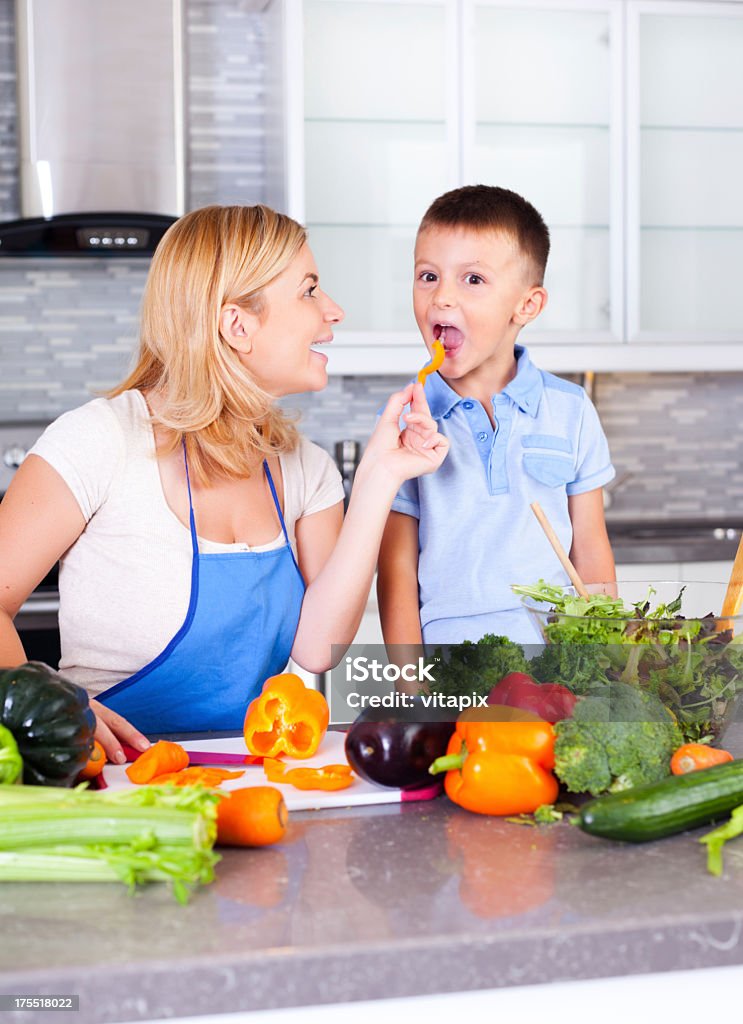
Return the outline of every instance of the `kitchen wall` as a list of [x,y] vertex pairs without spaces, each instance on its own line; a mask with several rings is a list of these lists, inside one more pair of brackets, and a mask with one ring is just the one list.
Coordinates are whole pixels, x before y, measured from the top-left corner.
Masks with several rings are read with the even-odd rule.
[[[0,422],[46,421],[108,387],[124,375],[132,353],[146,266],[137,261],[95,262],[87,260],[45,261],[0,262]],[[629,474],[613,496],[612,518],[633,518],[730,516],[740,518],[743,513],[743,478],[741,430],[743,419],[743,374],[709,373],[685,374],[608,374],[597,377],[595,397],[619,474]],[[186,0],[188,205],[262,201],[265,193],[265,158],[261,123],[265,105],[264,18],[239,0]],[[387,394],[402,382],[399,378],[381,377],[333,377],[324,393],[289,399],[284,404],[301,412],[304,432],[329,449],[340,437],[364,441]],[[0,0],[0,220],[19,216],[13,22],[13,0]]]

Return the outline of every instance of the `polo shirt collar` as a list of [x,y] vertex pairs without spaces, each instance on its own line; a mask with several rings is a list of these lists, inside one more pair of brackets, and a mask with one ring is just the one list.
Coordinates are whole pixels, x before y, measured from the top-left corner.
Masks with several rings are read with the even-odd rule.
[[[523,411],[532,417],[536,417],[543,389],[542,375],[530,360],[526,347],[516,345],[514,351],[517,363],[517,374],[506,386],[503,392]],[[441,419],[465,399],[454,391],[438,373],[433,373],[426,380],[425,390],[432,417],[436,419]]]
[[509,396],[522,411],[535,418],[537,414],[544,386],[541,372],[530,360],[527,349],[523,346],[516,345],[514,350],[517,363],[517,374],[506,386],[503,393]]

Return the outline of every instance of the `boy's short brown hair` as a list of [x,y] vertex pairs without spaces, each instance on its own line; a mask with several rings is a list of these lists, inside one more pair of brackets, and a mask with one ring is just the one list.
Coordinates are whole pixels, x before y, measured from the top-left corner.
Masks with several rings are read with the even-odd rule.
[[479,184],[459,188],[439,196],[430,206],[424,215],[419,228],[419,232],[432,227],[464,228],[479,231],[491,230],[501,232],[511,238],[532,266],[536,278],[533,283],[542,285],[550,247],[549,231],[541,215],[530,203],[517,193],[500,187]]

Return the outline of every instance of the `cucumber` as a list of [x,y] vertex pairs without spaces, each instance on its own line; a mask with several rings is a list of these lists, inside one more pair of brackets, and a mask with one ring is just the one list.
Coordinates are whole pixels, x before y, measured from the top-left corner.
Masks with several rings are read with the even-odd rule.
[[580,828],[591,835],[633,842],[642,842],[661,838],[709,823],[728,814],[736,807],[743,804],[743,759],[677,776],[671,776],[663,781],[633,788],[622,792],[599,797],[583,805],[580,811],[578,823]]

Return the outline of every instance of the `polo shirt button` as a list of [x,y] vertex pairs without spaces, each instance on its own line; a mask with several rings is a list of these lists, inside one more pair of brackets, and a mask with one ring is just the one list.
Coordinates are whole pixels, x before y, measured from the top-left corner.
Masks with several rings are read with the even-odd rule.
[[488,439],[488,434],[485,432],[480,432],[477,436],[478,441],[483,442],[487,441]]
[[464,409],[469,410],[473,408],[474,407],[474,403],[470,401],[466,401],[462,403]]
[[443,419],[449,419],[451,415],[451,411],[447,411],[443,416]]

